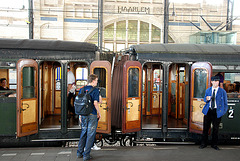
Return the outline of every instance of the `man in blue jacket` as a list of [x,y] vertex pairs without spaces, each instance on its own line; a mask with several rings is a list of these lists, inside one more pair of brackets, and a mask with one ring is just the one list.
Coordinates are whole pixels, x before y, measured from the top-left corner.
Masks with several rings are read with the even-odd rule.
[[201,146],[198,148],[202,149],[206,147],[207,147],[208,137],[208,132],[212,122],[213,126],[212,137],[211,147],[215,149],[215,150],[219,150],[218,145],[217,147],[218,137],[219,125],[221,121],[221,117],[226,113],[228,109],[227,100],[227,95],[225,90],[219,87],[219,80],[220,80],[218,76],[215,76],[211,78],[211,81],[212,87],[208,88],[206,91],[205,95],[204,100],[206,103],[202,111],[202,112],[204,115],[203,131],[202,140]]

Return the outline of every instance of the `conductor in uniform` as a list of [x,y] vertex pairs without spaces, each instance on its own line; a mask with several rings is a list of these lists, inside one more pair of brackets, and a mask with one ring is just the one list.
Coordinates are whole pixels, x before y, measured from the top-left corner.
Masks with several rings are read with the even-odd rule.
[[206,102],[206,103],[202,111],[202,112],[204,115],[203,131],[202,140],[201,146],[198,148],[202,149],[206,147],[207,147],[208,137],[208,132],[212,122],[213,126],[212,137],[211,147],[216,150],[220,150],[217,145],[218,139],[218,137],[219,125],[221,121],[221,117],[226,113],[228,109],[227,100],[227,96],[226,92],[223,88],[219,88],[219,80],[220,80],[218,76],[213,76],[215,77],[211,77],[211,81],[212,87],[208,88],[206,91],[204,98],[204,102]]

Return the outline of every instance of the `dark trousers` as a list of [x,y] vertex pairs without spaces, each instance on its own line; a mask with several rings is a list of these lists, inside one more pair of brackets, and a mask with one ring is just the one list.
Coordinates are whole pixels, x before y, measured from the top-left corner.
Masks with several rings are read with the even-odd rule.
[[74,101],[75,95],[73,93],[69,93],[67,99],[67,103],[68,111],[73,113],[74,114],[75,114],[75,110],[71,103],[71,102],[73,98],[73,103]]
[[219,125],[221,121],[221,117],[219,118],[217,118],[217,116],[216,109],[210,110],[212,109],[209,109],[207,115],[204,115],[203,133],[202,144],[207,145],[208,139],[208,132],[212,122],[213,126],[212,137],[212,141],[211,145],[217,145],[218,139],[218,137]]

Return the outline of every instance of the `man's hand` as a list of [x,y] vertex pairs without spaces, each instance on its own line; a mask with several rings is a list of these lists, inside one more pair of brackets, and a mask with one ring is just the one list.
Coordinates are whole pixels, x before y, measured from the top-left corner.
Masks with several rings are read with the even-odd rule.
[[208,100],[211,100],[211,96],[208,96],[207,95],[206,100],[210,101]]
[[100,112],[99,114],[98,112],[97,115],[98,120],[100,120],[101,116]]

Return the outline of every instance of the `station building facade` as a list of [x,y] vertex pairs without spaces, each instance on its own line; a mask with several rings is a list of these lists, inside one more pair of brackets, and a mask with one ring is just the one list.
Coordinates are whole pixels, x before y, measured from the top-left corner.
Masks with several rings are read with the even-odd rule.
[[[163,43],[164,19],[164,0],[103,0],[103,16],[102,20],[103,24],[103,47],[104,47],[113,51],[119,51],[134,44]],[[98,43],[98,7],[98,0],[34,0],[34,5],[33,9],[34,15],[34,39],[41,39],[75,41]],[[212,5],[203,0],[202,3],[189,4],[179,3],[169,3],[169,24],[168,39],[169,43],[189,43],[190,36],[200,31],[196,28],[198,27],[207,32],[209,28],[204,21],[205,19],[214,29],[222,23],[222,27],[226,23],[227,7],[227,0],[222,0],[222,3],[218,5]],[[7,31],[0,34],[0,37],[15,38],[28,38],[28,25],[25,20],[29,19],[27,17],[18,19],[10,16],[6,17],[4,22],[8,24],[8,26],[1,25],[2,31]],[[28,12],[25,10],[13,13],[16,15],[22,12]],[[15,22],[24,22],[19,24]],[[240,42],[239,37],[237,42]],[[202,15],[203,19],[199,16]]]

